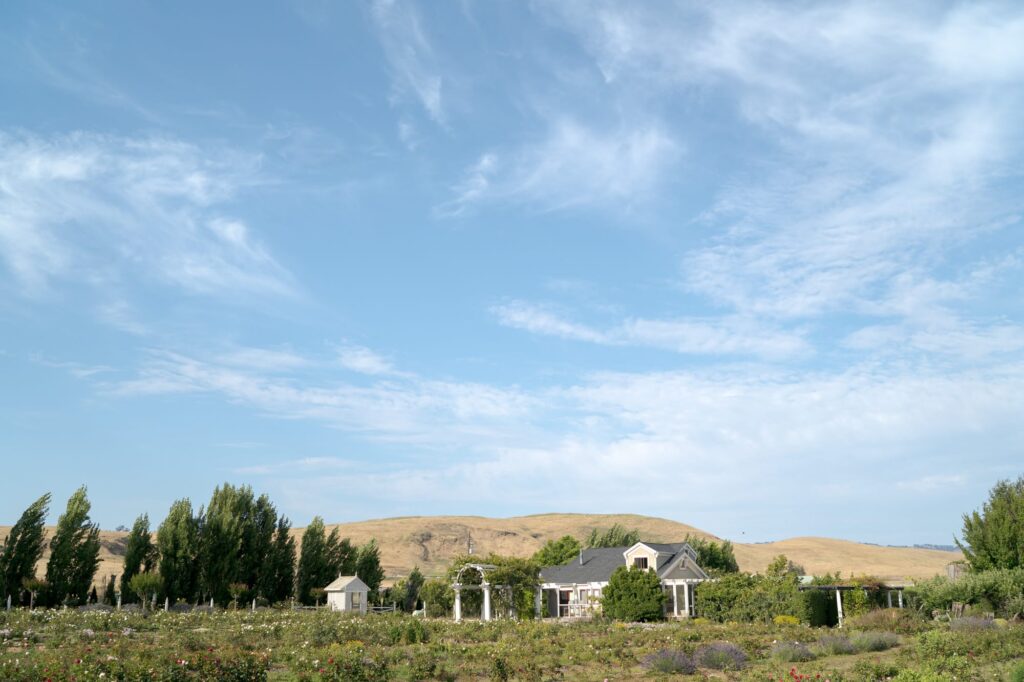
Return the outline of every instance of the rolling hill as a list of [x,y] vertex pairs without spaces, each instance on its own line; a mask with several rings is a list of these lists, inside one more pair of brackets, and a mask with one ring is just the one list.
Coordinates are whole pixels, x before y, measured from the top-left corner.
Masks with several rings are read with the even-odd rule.
[[[641,537],[652,542],[680,541],[688,534],[718,540],[713,534],[676,521],[639,515],[543,514],[508,518],[493,518],[470,516],[402,517],[328,525],[358,544],[375,537],[381,548],[382,562],[388,577],[404,576],[416,565],[428,575],[440,574],[452,557],[467,552],[471,542],[476,554],[495,553],[525,557],[531,555],[548,540],[568,534],[583,538],[594,528],[606,528],[616,523],[640,530]],[[735,543],[735,553],[742,571],[761,572],[776,555],[783,554],[813,574],[839,571],[842,575],[868,574],[891,579],[920,579],[944,573],[946,564],[963,558],[961,553],[930,549],[887,547],[826,538],[800,537],[773,542],[752,544]],[[120,571],[127,532],[102,531],[101,566],[97,574],[97,583]],[[6,537],[10,526],[0,526],[0,538]],[[295,529],[296,539],[301,540],[302,529]],[[44,563],[38,571],[41,576],[45,570]]]

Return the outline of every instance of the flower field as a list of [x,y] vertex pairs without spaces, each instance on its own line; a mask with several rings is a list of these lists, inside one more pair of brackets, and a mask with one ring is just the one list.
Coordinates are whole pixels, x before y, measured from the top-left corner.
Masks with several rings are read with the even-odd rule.
[[[348,617],[336,613],[266,609],[255,612],[175,613],[82,612],[71,610],[19,610],[0,614],[0,680],[228,680],[235,681],[264,680],[605,680],[680,677],[791,682],[809,680],[984,680],[1017,679],[1024,671],[1015,668],[1024,657],[1024,625],[1001,622],[962,627],[894,619],[872,619],[873,630],[832,631],[791,624],[760,625],[696,622],[626,625],[600,621],[585,623],[524,622],[460,623],[395,615]],[[898,633],[876,629],[891,621]]]

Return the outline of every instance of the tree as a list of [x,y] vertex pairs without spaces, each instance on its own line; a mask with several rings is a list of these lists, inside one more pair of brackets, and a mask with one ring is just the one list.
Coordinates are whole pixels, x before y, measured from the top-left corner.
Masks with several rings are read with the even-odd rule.
[[148,514],[142,514],[135,521],[127,540],[124,558],[123,572],[121,576],[121,590],[123,600],[127,602],[135,601],[137,595],[131,588],[131,580],[135,575],[152,570],[157,558],[157,551],[152,541]]
[[581,543],[574,537],[570,535],[566,535],[556,540],[548,540],[543,547],[533,555],[532,560],[539,566],[557,566],[566,564],[577,557],[582,549]]
[[327,557],[327,541],[324,523],[322,517],[316,516],[312,520],[303,533],[297,572],[296,589],[296,595],[301,603],[308,605],[313,603],[313,596],[311,590],[325,587],[338,576],[333,571],[332,561]]
[[358,548],[354,547],[348,538],[340,538],[336,526],[327,539],[326,552],[332,571],[335,576],[356,574],[356,567]]
[[610,528],[600,531],[596,528],[591,531],[586,544],[588,548],[628,547],[633,545],[640,541],[640,535],[638,529],[627,530],[624,526],[616,523]]
[[310,595],[314,601],[314,606],[318,609],[320,601],[326,594],[326,590],[321,587],[317,587],[310,590]]
[[46,575],[48,602],[52,605],[64,603],[78,605],[86,600],[93,578],[98,567],[100,546],[98,525],[90,522],[91,505],[87,497],[86,487],[82,486],[69,498],[66,510],[60,517],[50,545],[51,552],[47,567]]
[[450,614],[454,599],[454,593],[449,582],[443,579],[435,578],[426,581],[420,589],[419,594],[424,604],[426,615],[430,617],[444,617]]
[[705,538],[688,535],[684,541],[692,547],[697,555],[697,562],[700,567],[712,576],[730,573],[737,573],[739,569],[731,542],[727,540],[720,543]]
[[380,562],[380,551],[375,539],[371,539],[357,550],[354,573],[369,587],[371,598],[375,598],[384,576],[384,571]]
[[230,600],[229,585],[241,578],[248,558],[242,555],[248,524],[252,519],[253,497],[251,488],[244,486],[238,488],[226,483],[215,489],[204,515],[199,534],[199,581],[204,594],[223,604]]
[[173,502],[167,516],[157,531],[157,552],[159,556],[159,572],[162,578],[165,594],[173,603],[180,599],[191,600],[196,596],[197,583],[198,533],[199,520],[193,516],[191,503],[187,498]]
[[963,515],[963,542],[955,540],[957,545],[963,552],[972,570],[979,571],[1002,568],[1007,569],[1024,567],[1024,475],[1013,482],[1006,480],[1000,481],[990,490],[989,500],[984,504],[980,514],[976,511]]
[[9,533],[0,552],[0,599],[5,600],[8,595],[17,595],[25,579],[35,578],[35,567],[44,550],[45,522],[51,497],[48,492],[30,505],[22,514]]
[[272,578],[269,571],[268,558],[271,557],[277,520],[277,512],[267,495],[263,494],[246,511],[246,515],[243,521],[243,539],[240,553],[241,565],[236,580],[250,586],[258,596],[266,598]]
[[37,595],[48,588],[48,583],[44,580],[32,577],[23,579],[22,586],[25,591],[29,592],[30,598],[30,602],[29,606],[30,610],[34,608]]
[[608,585],[603,589],[602,608],[605,615],[616,620],[631,622],[645,622],[663,619],[666,596],[662,589],[658,576],[653,570],[641,569],[633,567],[619,566],[611,575]]
[[287,518],[281,516],[277,523],[273,544],[265,566],[260,589],[260,594],[271,603],[285,602],[293,594],[295,587],[295,576],[296,546],[295,541],[290,532],[291,524]]
[[160,575],[154,572],[148,572],[144,573],[136,573],[129,582],[129,587],[132,593],[137,595],[140,599],[143,609],[154,602],[163,585]]
[[116,605],[117,601],[116,592],[116,577],[112,574],[106,584],[103,596],[103,603],[112,606]]
[[424,583],[424,577],[417,565],[410,573],[408,577],[404,582],[404,588],[402,596],[402,607],[405,612],[412,612],[416,610],[417,603],[419,600],[419,595]]

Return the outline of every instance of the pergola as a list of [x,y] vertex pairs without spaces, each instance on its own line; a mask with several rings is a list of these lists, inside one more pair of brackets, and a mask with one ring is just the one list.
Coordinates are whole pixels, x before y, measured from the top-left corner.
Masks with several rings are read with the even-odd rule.
[[[487,580],[487,574],[498,567],[494,565],[488,564],[469,563],[463,566],[458,572],[452,585],[455,594],[454,609],[454,616],[455,622],[462,622],[462,610],[461,593],[463,589],[475,590],[480,589],[483,593],[483,601],[481,617],[483,621],[492,621],[491,594],[492,588],[503,589],[507,586],[490,584]],[[463,575],[468,571],[474,571],[478,573],[481,579],[481,584],[462,584]]]
[[[838,623],[838,627],[842,628],[844,620],[844,614],[841,595],[841,592],[847,591],[860,590],[867,592],[868,588],[862,586],[842,585],[800,585],[797,590],[804,591],[834,591],[836,600]],[[889,608],[893,608],[892,594],[896,591],[898,599],[898,608],[904,608],[903,591],[906,585],[884,585],[880,588],[886,590],[887,603]]]

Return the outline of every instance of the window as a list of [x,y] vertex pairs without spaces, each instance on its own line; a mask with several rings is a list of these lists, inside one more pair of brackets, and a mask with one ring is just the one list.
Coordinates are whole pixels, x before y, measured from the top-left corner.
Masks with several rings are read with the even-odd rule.
[[645,570],[648,568],[648,561],[647,557],[634,557],[634,567]]
[[359,592],[352,592],[351,595],[352,610],[359,610],[361,607],[361,600],[362,594]]

